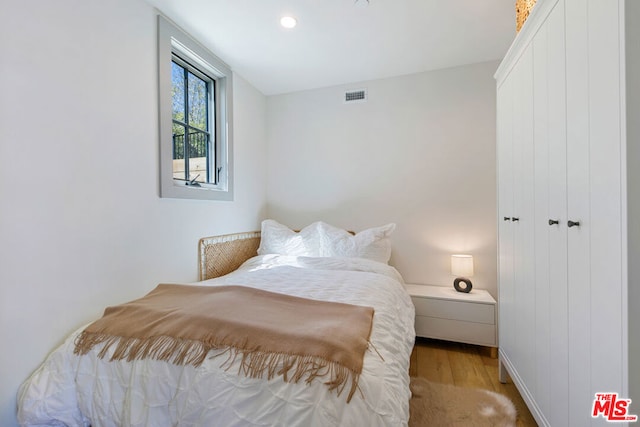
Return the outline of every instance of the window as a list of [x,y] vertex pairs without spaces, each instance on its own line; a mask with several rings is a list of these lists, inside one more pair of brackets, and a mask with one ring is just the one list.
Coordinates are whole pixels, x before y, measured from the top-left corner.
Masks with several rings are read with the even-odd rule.
[[173,160],[172,164],[174,180],[183,180],[185,185],[193,185],[197,186],[201,183],[216,183],[216,173],[211,172],[217,170],[215,151],[215,139],[211,137],[210,125],[216,122],[209,119],[209,111],[215,118],[215,103],[209,101],[215,93],[215,81],[209,77],[174,55],[172,63],[172,124]]
[[159,16],[159,61],[160,167],[160,197],[223,200],[233,200],[232,159],[232,131],[231,70],[218,58],[164,18]]

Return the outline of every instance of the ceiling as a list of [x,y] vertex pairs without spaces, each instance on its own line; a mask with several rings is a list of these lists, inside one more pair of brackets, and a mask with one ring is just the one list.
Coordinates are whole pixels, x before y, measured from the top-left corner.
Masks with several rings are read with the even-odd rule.
[[[501,59],[508,49],[515,35],[515,0],[368,0],[217,0],[146,0],[208,48],[265,95],[270,95],[395,76],[480,62]],[[294,29],[286,30],[278,22],[283,15],[293,15],[299,23]]]

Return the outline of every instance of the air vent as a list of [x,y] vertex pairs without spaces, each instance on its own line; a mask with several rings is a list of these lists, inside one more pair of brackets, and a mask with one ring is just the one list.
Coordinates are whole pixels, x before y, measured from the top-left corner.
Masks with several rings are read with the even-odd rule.
[[359,103],[366,102],[368,97],[367,94],[367,89],[357,89],[353,90],[349,90],[345,91],[344,98],[344,103]]

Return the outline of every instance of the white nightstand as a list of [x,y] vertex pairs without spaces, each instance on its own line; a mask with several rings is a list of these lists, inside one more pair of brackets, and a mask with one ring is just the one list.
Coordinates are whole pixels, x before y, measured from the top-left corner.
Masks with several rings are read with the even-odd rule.
[[491,347],[497,347],[496,308],[496,301],[486,290],[474,289],[469,293],[458,292],[452,287],[410,284],[406,284],[406,289],[410,294],[416,310],[415,327],[417,336],[474,344]]

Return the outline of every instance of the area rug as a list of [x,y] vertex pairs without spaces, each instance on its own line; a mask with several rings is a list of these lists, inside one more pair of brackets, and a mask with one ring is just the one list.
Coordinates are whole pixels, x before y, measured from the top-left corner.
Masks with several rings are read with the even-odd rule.
[[435,426],[440,427],[481,427],[485,426],[500,427],[510,427],[515,426],[516,418],[516,410],[512,402],[504,395],[486,390],[457,387],[452,385],[435,383],[422,378],[412,377],[410,385],[412,396],[410,403],[410,416],[409,427]]

